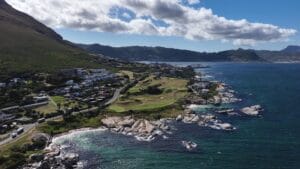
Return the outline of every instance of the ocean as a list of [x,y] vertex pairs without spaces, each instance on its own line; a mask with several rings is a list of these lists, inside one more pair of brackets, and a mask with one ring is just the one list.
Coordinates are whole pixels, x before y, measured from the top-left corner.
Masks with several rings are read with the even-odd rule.
[[[167,140],[155,140],[151,143],[138,141],[132,137],[120,135],[98,130],[94,131],[80,132],[58,138],[55,142],[62,144],[65,152],[78,152],[85,169],[300,169],[300,64],[285,64],[239,63],[204,63],[211,67],[198,70],[216,80],[224,82],[237,92],[237,96],[244,100],[231,106],[238,108],[259,104],[265,109],[261,117],[221,117],[224,121],[229,122],[238,129],[234,131],[219,131],[194,125],[178,123],[174,122],[175,128]],[[180,143],[183,140],[190,140],[198,144],[197,150],[191,152],[187,151]],[[171,63],[178,65],[185,65],[189,63]],[[200,114],[202,110],[199,109]]]

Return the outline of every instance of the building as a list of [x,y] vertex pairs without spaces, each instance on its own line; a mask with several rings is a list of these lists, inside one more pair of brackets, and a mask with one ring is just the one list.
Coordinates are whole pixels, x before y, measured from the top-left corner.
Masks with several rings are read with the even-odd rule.
[[29,124],[34,122],[34,119],[27,117],[23,117],[16,119],[16,122],[20,124]]
[[48,96],[37,96],[33,98],[35,102],[44,102],[49,100]]
[[6,87],[6,83],[0,83],[0,88],[5,88]]
[[12,122],[15,118],[15,116],[13,115],[4,113],[0,111],[0,123],[1,125],[6,124]]

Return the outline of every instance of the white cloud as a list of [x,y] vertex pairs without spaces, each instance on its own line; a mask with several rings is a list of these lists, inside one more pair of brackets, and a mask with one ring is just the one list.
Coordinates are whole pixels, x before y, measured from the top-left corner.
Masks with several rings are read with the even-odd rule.
[[123,13],[122,15],[124,18],[131,19],[131,16],[127,13]]
[[[292,29],[281,28],[274,25],[262,23],[253,23],[244,19],[238,20],[231,20],[217,15],[210,9],[204,8],[196,9],[183,5],[180,0],[89,0],[57,0],[7,0],[12,6],[34,17],[40,21],[54,28],[63,27],[84,30],[91,30],[105,32],[140,34],[167,36],[177,36],[195,40],[215,40],[230,41],[237,45],[252,45],[258,42],[275,41],[284,40],[296,33],[296,30]],[[110,15],[111,10],[117,8],[127,11],[119,15],[129,19],[126,21]],[[189,4],[198,3],[200,0],[189,0]],[[153,22],[158,21],[166,24],[162,25]]]
[[187,0],[187,2],[191,5],[197,4],[200,3],[200,0]]

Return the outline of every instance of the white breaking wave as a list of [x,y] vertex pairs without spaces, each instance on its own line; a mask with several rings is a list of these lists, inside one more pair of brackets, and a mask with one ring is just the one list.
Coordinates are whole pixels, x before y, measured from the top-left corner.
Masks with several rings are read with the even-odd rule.
[[107,128],[100,127],[102,128],[93,129],[89,128],[85,128],[76,130],[72,130],[67,133],[65,133],[61,135],[57,136],[52,139],[52,145],[53,143],[55,144],[59,144],[63,141],[67,139],[71,139],[75,137],[77,137],[84,134],[94,133],[98,132],[96,133],[107,131]]

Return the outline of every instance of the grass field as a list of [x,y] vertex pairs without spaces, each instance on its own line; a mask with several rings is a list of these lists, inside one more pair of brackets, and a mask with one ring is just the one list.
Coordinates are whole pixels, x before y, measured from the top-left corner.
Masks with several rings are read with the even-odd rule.
[[78,107],[81,109],[89,108],[88,107],[88,105],[83,103],[80,103],[76,101],[72,100],[70,100],[62,96],[53,96],[51,97],[52,99],[56,104],[61,106],[61,109],[73,108]]
[[[119,113],[122,112],[126,112],[131,110],[136,111],[147,111],[163,109],[167,107],[171,106],[181,99],[183,99],[187,94],[187,90],[186,86],[187,84],[187,80],[171,78],[164,77],[157,79],[154,78],[154,76],[150,76],[142,81],[141,81],[135,86],[129,89],[128,92],[117,101],[108,108],[111,111]],[[160,88],[163,92],[160,94],[148,94],[143,92],[143,90],[150,86],[155,85],[160,85],[159,89]]]
[[0,146],[0,169],[12,168],[10,169],[16,168],[21,165],[25,163],[28,158],[31,154],[41,152],[42,150],[31,151],[27,151],[23,152],[22,149],[22,147],[26,144],[30,144],[32,135],[37,132],[34,128],[27,133],[23,135],[15,141],[11,142],[11,143]]
[[129,80],[133,80],[134,78],[134,73],[131,71],[129,71],[123,70],[118,73],[118,74],[122,76],[126,76],[125,75],[129,77]]
[[39,107],[35,109],[33,109],[43,114],[49,114],[57,111],[57,109],[58,109],[56,105],[55,106],[53,102],[49,102],[47,105]]
[[62,96],[53,96],[51,97],[53,101],[57,104],[65,104],[63,103],[67,100]]
[[74,116],[66,122],[62,119],[63,118],[52,121],[49,121],[38,126],[38,130],[44,133],[51,134],[58,134],[66,132],[70,130],[81,128],[96,128],[101,126],[101,116],[90,117],[86,117],[81,115],[78,115]]

